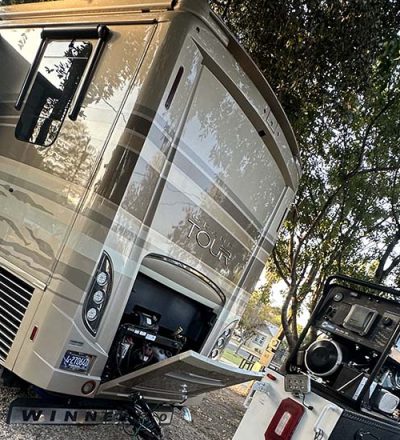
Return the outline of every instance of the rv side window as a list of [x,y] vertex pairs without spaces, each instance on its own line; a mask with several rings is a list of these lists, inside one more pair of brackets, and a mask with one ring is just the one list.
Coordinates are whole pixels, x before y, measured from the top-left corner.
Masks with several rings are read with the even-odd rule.
[[69,41],[62,41],[48,41],[39,65],[36,76],[25,104],[15,132],[17,140],[24,141],[47,147],[51,146],[57,137],[86,67],[92,50],[92,42],[75,40]]

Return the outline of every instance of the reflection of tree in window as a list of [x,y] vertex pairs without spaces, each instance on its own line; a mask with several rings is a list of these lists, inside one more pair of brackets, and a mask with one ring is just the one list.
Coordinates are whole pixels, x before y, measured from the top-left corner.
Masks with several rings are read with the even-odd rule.
[[61,127],[85,68],[92,49],[92,43],[72,41],[73,42],[53,41],[48,44],[31,91],[25,105],[16,129],[16,138],[43,146],[50,146],[55,140]]
[[[153,33],[153,26],[144,25],[133,27],[122,25],[119,29],[124,38],[111,39],[108,43],[86,95],[78,120],[73,122],[66,116],[51,148],[39,147],[30,141],[30,134],[26,128],[27,135],[18,142],[11,127],[0,127],[0,137],[2,141],[2,155],[46,172],[69,182],[65,187],[64,193],[69,195],[74,191],[81,191],[77,186],[86,186],[95,169],[95,165],[110,129],[138,66],[138,62],[146,43]],[[15,85],[12,81],[19,72],[27,72],[32,54],[27,46],[34,43],[38,47],[41,40],[39,28],[4,30],[0,42],[3,64],[10,66],[1,76],[0,92],[7,95],[8,91],[17,94],[20,90],[22,80]],[[65,53],[69,48],[70,41],[54,41],[46,47],[45,55],[46,59],[41,61],[40,72],[33,82],[41,80],[43,86],[59,88],[61,82],[56,76],[56,72],[47,73],[42,66],[47,65],[51,70],[61,62],[67,66],[60,73],[72,70]],[[7,108],[3,103],[0,107],[0,117],[9,115],[20,116],[11,103]],[[128,161],[124,154],[122,175],[132,170],[136,162],[137,155]],[[131,107],[121,115],[121,125],[114,132],[117,139],[123,126],[129,118]],[[116,171],[109,167],[100,168],[100,176],[105,172],[112,182]],[[135,80],[135,90],[140,90],[143,78],[139,75]],[[41,114],[41,108],[33,98],[29,104],[34,108],[37,107],[36,114]],[[74,47],[92,42],[79,40],[74,42]],[[112,185],[114,195],[120,190]],[[87,50],[87,56],[90,56],[90,46]],[[119,153],[125,149],[117,148]],[[30,110],[24,116],[29,116]],[[26,126],[29,121],[23,121]],[[65,109],[65,116],[69,109]]]
[[[198,161],[198,165],[231,197],[235,197],[235,203],[241,202],[241,208],[246,207],[245,214],[255,217],[260,230],[272,213],[278,198],[284,187],[284,181],[269,150],[248,118],[246,114],[231,95],[210,71],[204,69],[197,88],[181,139],[179,147],[184,150]],[[207,190],[213,199],[221,204],[226,196],[214,185],[210,185]],[[241,82],[241,88],[246,86]]]
[[96,151],[91,142],[91,138],[84,122],[80,121],[72,122],[66,120],[65,126],[54,145],[50,148],[43,149],[41,153],[43,160],[42,169],[62,178],[67,181],[79,185],[85,185],[89,178],[96,159]]

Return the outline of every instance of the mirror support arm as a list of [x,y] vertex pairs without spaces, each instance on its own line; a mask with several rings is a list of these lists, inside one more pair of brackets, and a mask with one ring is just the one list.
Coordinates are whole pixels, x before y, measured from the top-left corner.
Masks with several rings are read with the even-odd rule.
[[41,42],[33,62],[25,79],[15,105],[16,110],[21,110],[24,101],[32,85],[49,40],[71,40],[79,38],[84,39],[93,39],[97,38],[97,43],[86,68],[73,101],[72,107],[69,113],[70,120],[76,120],[95,70],[110,33],[109,28],[103,24],[97,26],[83,27],[61,27],[44,29],[41,34]]

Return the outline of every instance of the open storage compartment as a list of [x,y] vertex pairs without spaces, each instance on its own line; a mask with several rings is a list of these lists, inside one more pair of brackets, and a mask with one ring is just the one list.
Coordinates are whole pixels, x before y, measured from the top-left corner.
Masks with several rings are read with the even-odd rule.
[[177,261],[164,257],[152,255],[145,259],[135,281],[132,291],[111,349],[99,394],[106,396],[116,395],[128,397],[133,391],[137,391],[149,399],[182,402],[188,398],[205,392],[262,377],[262,374],[250,372],[226,365],[199,354],[211,330],[224,303],[225,297],[211,281],[195,270]]

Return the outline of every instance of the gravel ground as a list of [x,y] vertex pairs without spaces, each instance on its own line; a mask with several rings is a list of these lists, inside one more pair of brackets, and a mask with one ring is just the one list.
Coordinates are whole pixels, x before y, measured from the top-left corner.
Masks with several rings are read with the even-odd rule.
[[[183,420],[179,412],[175,413],[172,425],[164,428],[164,440],[231,440],[244,413],[243,402],[244,398],[231,389],[226,389],[207,394],[201,406],[192,408],[193,423],[188,423]],[[10,426],[5,423],[9,403],[17,397],[21,397],[21,392],[0,387],[0,439],[17,440],[71,440],[71,438],[75,440],[110,440],[129,439],[120,426],[83,426],[79,427],[71,426],[28,426],[24,425],[16,426]]]
[[225,389],[207,394],[203,401],[201,406],[191,408],[193,423],[186,423],[177,413],[171,426],[164,429],[164,434],[165,440],[231,440],[245,411],[243,406],[244,398],[231,389]]

